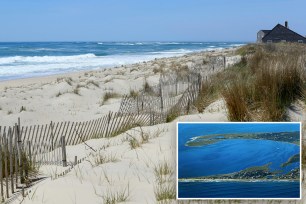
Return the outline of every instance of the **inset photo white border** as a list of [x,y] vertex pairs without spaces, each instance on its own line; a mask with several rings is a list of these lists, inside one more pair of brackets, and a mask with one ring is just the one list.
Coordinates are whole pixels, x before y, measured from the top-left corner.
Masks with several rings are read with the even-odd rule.
[[[301,200],[302,196],[302,123],[300,122],[185,122],[181,121],[176,123],[176,199],[179,200]],[[178,127],[179,129],[179,124],[242,124],[240,125],[247,124],[299,124],[300,138],[300,167],[299,165],[300,173],[299,185],[300,187],[300,197],[298,198],[259,198],[225,198],[227,197],[221,198],[223,197],[217,198],[204,198],[200,197],[194,198],[195,197],[189,198],[180,198],[179,195],[179,187],[178,182],[179,184],[179,177],[178,179],[179,173],[179,159],[178,161],[179,155],[179,151],[178,153],[179,148],[178,144],[179,140],[179,134]]]

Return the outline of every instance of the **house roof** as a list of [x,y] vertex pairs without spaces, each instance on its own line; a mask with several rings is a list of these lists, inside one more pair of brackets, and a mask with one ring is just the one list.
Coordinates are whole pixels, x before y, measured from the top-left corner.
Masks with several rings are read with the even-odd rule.
[[289,39],[294,39],[298,37],[303,39],[306,40],[306,38],[303,36],[295,32],[284,26],[280,24],[277,24],[273,29],[266,33],[264,32],[269,30],[262,30],[265,34],[265,36],[261,39],[264,40],[270,38]]

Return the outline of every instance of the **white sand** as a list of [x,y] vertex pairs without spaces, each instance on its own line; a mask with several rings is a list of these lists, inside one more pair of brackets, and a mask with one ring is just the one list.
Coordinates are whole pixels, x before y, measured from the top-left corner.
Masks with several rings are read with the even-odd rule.
[[[49,177],[26,191],[26,196],[23,200],[21,196],[15,197],[14,203],[104,203],[107,196],[114,196],[120,192],[125,192],[128,197],[126,203],[156,203],[155,193],[158,186],[158,181],[154,171],[155,167],[166,162],[173,170],[172,174],[164,176],[163,186],[175,187],[176,168],[176,121],[203,121],[212,122],[227,121],[226,111],[223,100],[219,100],[207,107],[202,114],[197,114],[179,117],[174,122],[148,127],[143,127],[142,131],[149,136],[149,141],[132,150],[128,140],[133,136],[141,141],[140,128],[135,128],[110,139],[101,139],[86,141],[93,148],[98,152],[91,151],[86,145],[82,144],[67,147],[68,162],[73,162],[75,156],[86,160],[74,167],[67,175],[54,179],[55,175],[59,174],[70,167],[50,166],[44,166],[40,168],[41,172]],[[209,55],[217,53],[198,53],[180,57],[163,59],[111,69],[68,74],[61,76],[53,76],[4,82],[0,82],[1,97],[0,104],[0,125],[11,125],[16,122],[17,117],[21,117],[23,125],[43,124],[51,121],[82,121],[97,118],[110,111],[118,110],[121,98],[113,99],[101,106],[102,95],[107,91],[114,91],[119,94],[127,94],[131,90],[138,90],[142,88],[146,77],[150,85],[158,84],[159,73],[154,73],[154,68],[167,67],[173,67],[177,63],[191,66],[204,59]],[[99,158],[99,154],[109,159],[113,157],[114,161],[102,164],[96,164],[95,159]],[[75,95],[73,91],[77,85],[84,86],[79,90],[80,95]],[[20,112],[20,106],[26,106],[26,111]],[[228,63],[234,63],[237,58],[233,57]],[[70,85],[66,82],[70,76],[72,80]],[[92,79],[99,87],[89,83]],[[65,93],[56,97],[59,92]],[[178,203],[173,200],[168,203]],[[269,203],[262,201],[255,203]],[[7,113],[12,110],[12,114]]]
[[[121,191],[126,190],[128,196],[127,203],[156,203],[156,199],[154,193],[158,184],[154,172],[154,168],[164,162],[168,163],[173,171],[173,175],[166,175],[168,181],[163,183],[163,185],[175,186],[176,141],[176,121],[209,121],[213,120],[220,121],[226,121],[226,115],[223,109],[219,111],[210,111],[210,113],[183,116],[170,123],[147,127],[142,128],[143,132],[151,137],[148,142],[135,149],[131,149],[128,140],[131,134],[141,142],[140,132],[140,128],[136,128],[128,131],[116,137],[109,139],[90,140],[86,143],[95,149],[104,148],[100,152],[101,155],[114,156],[118,161],[102,164],[96,166],[94,160],[98,157],[96,152],[92,151],[83,144],[72,146],[67,148],[68,160],[73,161],[75,155],[79,158],[86,156],[86,160],[76,166],[66,176],[53,180],[49,179],[45,180],[33,187],[26,197],[23,203],[103,203],[106,195],[114,194]],[[42,166],[41,171],[50,176],[54,176],[55,172],[59,173],[65,169],[61,167],[51,166]],[[22,198],[19,196],[15,203],[20,202]]]

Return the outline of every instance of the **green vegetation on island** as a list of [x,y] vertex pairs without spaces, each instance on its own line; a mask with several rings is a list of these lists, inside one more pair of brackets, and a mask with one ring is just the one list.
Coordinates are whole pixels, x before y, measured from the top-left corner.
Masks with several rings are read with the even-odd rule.
[[285,167],[293,163],[299,162],[300,160],[300,154],[296,154],[292,156],[286,161],[288,162],[286,162],[281,165],[281,167]]
[[282,180],[286,179],[287,180],[298,180],[300,177],[300,173],[299,168],[296,168],[285,174],[281,174],[282,172],[281,170],[271,171],[269,167],[273,163],[269,163],[262,166],[256,166],[250,167],[240,171],[227,174],[221,174],[191,178],[182,178],[179,180],[191,180],[195,181],[199,180],[212,180],[210,179],[217,180],[223,179],[228,180],[247,180],[251,179],[262,180]]
[[298,145],[300,144],[300,134],[299,130],[294,132],[288,132],[268,133],[245,133],[225,134],[215,134],[202,136],[194,137],[190,140],[186,142],[186,146],[194,147],[203,146],[216,143],[224,140],[233,139],[247,139],[266,140],[270,140],[275,141],[292,143]]

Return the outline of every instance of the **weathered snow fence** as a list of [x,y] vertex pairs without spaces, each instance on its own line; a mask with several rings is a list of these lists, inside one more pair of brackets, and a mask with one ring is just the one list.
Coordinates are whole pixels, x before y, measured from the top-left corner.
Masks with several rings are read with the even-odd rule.
[[[30,170],[34,165],[61,165],[65,167],[69,165],[70,169],[84,159],[77,160],[77,156],[73,161],[67,161],[66,145],[76,145],[91,139],[106,138],[113,137],[137,126],[147,126],[154,125],[170,121],[176,117],[190,112],[193,104],[197,98],[202,87],[203,80],[207,80],[210,75],[227,67],[227,62],[225,57],[211,58],[209,64],[204,66],[196,67],[183,75],[179,72],[175,73],[161,74],[159,82],[156,86],[145,86],[144,90],[134,95],[124,96],[121,102],[120,107],[118,112],[111,112],[99,118],[90,121],[76,122],[67,121],[61,122],[55,122],[51,121],[50,124],[42,124],[27,126],[21,126],[20,117],[14,126],[0,126],[0,186],[1,200],[4,201],[12,194],[21,189],[24,196],[24,186],[29,184],[32,176]],[[205,72],[201,71],[205,68]]]

